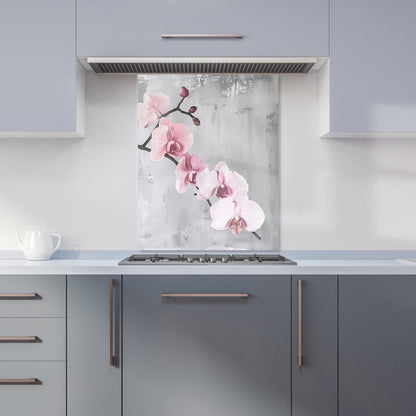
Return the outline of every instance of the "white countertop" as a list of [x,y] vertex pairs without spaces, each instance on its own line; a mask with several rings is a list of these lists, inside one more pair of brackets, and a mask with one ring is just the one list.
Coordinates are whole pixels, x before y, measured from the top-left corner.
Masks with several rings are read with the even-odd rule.
[[385,260],[377,259],[372,260],[366,259],[343,259],[309,259],[291,258],[297,262],[297,266],[289,265],[285,266],[275,265],[236,265],[230,264],[226,265],[220,264],[198,265],[141,265],[137,266],[127,265],[119,266],[120,257],[116,259],[62,259],[43,261],[11,260],[0,260],[0,274],[6,275],[15,274],[43,274],[62,275],[77,274],[106,275],[146,275],[169,274],[176,275],[213,274],[226,274],[248,275],[253,274],[276,275],[297,275],[318,274],[335,275],[339,274],[350,275],[368,274],[373,275],[416,275],[416,263],[412,264],[401,262],[394,259]]

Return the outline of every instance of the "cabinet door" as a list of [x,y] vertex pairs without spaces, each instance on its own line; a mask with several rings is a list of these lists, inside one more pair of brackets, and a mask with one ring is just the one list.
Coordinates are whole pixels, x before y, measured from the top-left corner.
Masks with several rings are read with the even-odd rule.
[[[68,416],[114,416],[121,415],[121,385],[120,350],[121,280],[120,276],[88,276],[68,276],[68,283],[67,294],[68,298],[67,325],[67,366]],[[113,329],[113,346],[116,359],[115,365],[110,364],[110,330]],[[113,316],[110,317],[110,279],[114,281],[113,292]],[[111,324],[113,319],[113,328]]]
[[293,319],[292,334],[292,416],[337,416],[337,328],[337,276],[295,276],[292,280],[292,315]]
[[345,137],[361,132],[378,133],[383,132],[390,133],[393,137],[408,132],[416,132],[416,84],[414,80],[416,68],[416,55],[414,51],[414,42],[416,38],[416,27],[415,23],[416,1],[365,0],[331,0],[330,17],[330,126],[331,132],[343,132]]
[[[112,0],[77,0],[77,56],[316,56],[328,56],[329,0],[258,0],[254,5],[251,1],[231,0],[213,0],[203,3],[191,0],[164,1]],[[244,39],[162,39],[161,34],[242,34]]]
[[2,43],[0,60],[1,66],[0,89],[0,137],[35,136],[44,137],[77,136],[82,129],[77,118],[77,96],[77,84],[78,78],[81,85],[82,73],[76,64],[75,39],[75,0],[15,0],[2,2],[0,17],[0,36]]
[[[290,276],[223,276],[201,276],[171,277],[155,276],[148,277],[136,276],[124,277],[123,314],[124,340],[123,377],[124,416],[158,416],[162,415],[179,416],[227,416],[231,415],[248,416],[290,416],[290,313]],[[248,298],[236,297],[180,297],[164,298],[161,294],[248,294]]]
[[416,415],[416,405],[414,389],[414,377],[416,366],[416,333],[415,329],[416,315],[416,276],[341,276],[339,284],[339,416],[389,416],[393,415],[412,416]]

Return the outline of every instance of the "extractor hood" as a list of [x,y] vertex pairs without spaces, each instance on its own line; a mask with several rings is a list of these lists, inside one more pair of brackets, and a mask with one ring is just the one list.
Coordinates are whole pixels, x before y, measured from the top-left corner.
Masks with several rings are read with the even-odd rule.
[[96,57],[92,58],[87,58],[84,62],[84,66],[88,66],[97,73],[102,74],[112,74],[116,73],[121,74],[143,73],[164,74],[177,73],[175,74],[196,73],[200,74],[207,73],[231,73],[272,74],[287,73],[294,74],[298,73],[305,74],[309,72],[312,68],[317,69],[321,66],[324,58],[306,57],[212,57]]

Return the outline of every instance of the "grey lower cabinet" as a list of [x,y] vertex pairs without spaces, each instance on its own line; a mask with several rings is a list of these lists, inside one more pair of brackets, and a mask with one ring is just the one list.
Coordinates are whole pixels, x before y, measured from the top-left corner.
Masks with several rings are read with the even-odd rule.
[[66,416],[66,294],[66,275],[0,275],[0,414],[6,416],[20,416],[24,415],[43,416]]
[[293,276],[292,281],[292,416],[337,416],[337,352],[338,347],[337,334],[337,293],[338,287],[337,276],[322,276],[309,275],[305,276]]
[[67,340],[67,416],[121,416],[121,364],[120,360],[121,320],[121,276],[69,275],[67,281]]
[[[123,276],[123,416],[195,416],[227,416],[231,415],[248,416],[290,416],[291,410],[291,276],[176,276]],[[102,414],[110,414],[104,409]]]
[[195,416],[228,416],[233,413],[242,416],[414,416],[416,412],[414,396],[414,370],[416,366],[416,301],[416,276],[286,276],[156,275],[148,276],[67,276],[67,390],[68,416]]
[[416,354],[416,276],[340,276],[339,285],[339,416],[389,416],[393,415],[412,416],[416,415],[415,384]]

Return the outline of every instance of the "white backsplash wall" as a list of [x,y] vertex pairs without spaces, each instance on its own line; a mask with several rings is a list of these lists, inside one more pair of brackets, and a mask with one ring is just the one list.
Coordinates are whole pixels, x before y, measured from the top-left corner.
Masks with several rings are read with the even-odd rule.
[[[318,138],[318,78],[316,73],[303,76],[280,76],[281,131],[280,136],[280,207],[276,207],[276,215],[280,214],[280,249],[416,249],[416,140],[322,140]],[[36,229],[42,228],[61,233],[63,237],[62,249],[136,249],[136,185],[137,169],[136,76],[104,75],[100,77],[90,72],[87,77],[87,138],[82,140],[44,139],[0,139],[0,250],[18,250],[13,230]]]

